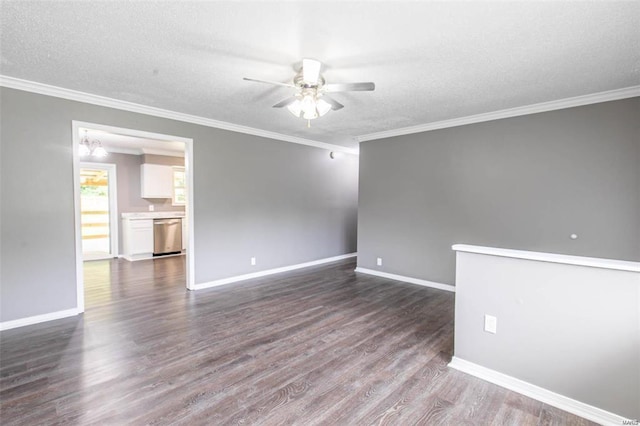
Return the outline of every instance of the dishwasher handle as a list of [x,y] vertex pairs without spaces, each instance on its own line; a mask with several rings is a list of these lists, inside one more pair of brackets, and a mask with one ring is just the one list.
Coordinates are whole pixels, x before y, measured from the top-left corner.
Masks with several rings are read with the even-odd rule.
[[178,219],[176,220],[172,220],[164,221],[154,220],[154,225],[173,225],[180,224],[181,220],[182,219]]

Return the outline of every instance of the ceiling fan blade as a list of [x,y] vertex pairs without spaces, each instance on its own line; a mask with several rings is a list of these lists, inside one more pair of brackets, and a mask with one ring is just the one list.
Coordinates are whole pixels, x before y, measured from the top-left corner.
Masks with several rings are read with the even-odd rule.
[[276,82],[261,80],[249,78],[244,77],[243,80],[261,83],[286,87],[293,88],[297,87],[292,84]]
[[325,95],[320,98],[321,99],[325,101],[331,105],[332,110],[338,110],[344,107],[344,105]]
[[371,82],[359,82],[355,83],[340,83],[328,84],[324,85],[322,89],[327,92],[334,92],[357,91],[371,91],[375,90],[375,83]]
[[319,78],[320,74],[321,63],[319,61],[312,59],[303,59],[303,64],[302,68],[303,74],[303,80],[305,83],[313,85],[317,83]]
[[298,99],[294,96],[291,97],[286,99],[274,105],[273,104],[273,108],[282,108],[287,106],[296,101]]

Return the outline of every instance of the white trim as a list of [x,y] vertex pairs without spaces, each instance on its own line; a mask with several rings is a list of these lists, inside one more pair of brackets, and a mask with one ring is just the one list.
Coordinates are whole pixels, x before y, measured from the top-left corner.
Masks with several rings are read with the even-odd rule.
[[518,393],[584,418],[605,425],[621,425],[624,420],[629,420],[621,416],[556,393],[513,377],[479,365],[454,356],[448,366],[452,368]]
[[193,140],[191,140],[185,144],[185,154],[184,165],[187,182],[187,192],[186,197],[185,212],[183,220],[187,219],[187,232],[186,261],[186,289],[193,290],[195,286],[195,246],[194,242],[195,238],[195,228],[194,213],[195,209],[194,186],[194,163]]
[[342,255],[317,260],[293,265],[241,275],[197,284],[191,289],[197,290],[219,286],[246,280],[299,269],[324,264],[357,256],[357,253],[350,253]]
[[451,292],[455,292],[455,286],[452,285],[434,282],[421,279],[403,276],[379,271],[369,269],[360,267],[356,267],[355,272],[367,274],[399,281],[405,282],[422,286],[427,287],[434,288]]
[[87,128],[104,132],[114,133],[125,136],[129,136],[142,139],[152,139],[160,141],[181,142],[187,144],[193,142],[193,139],[189,138],[170,135],[151,132],[134,129],[112,126],[89,122],[78,121],[74,120],[73,122],[77,125],[78,128]]
[[76,287],[76,308],[79,313],[84,312],[84,267],[82,249],[81,220],[80,185],[80,160],[78,151],[78,147],[80,140],[80,126],[72,121],[72,157],[73,179],[74,215],[75,241]]
[[155,256],[151,253],[138,254],[132,255],[122,255],[118,257],[131,262],[135,262],[145,260],[152,260],[165,258],[170,257],[182,256],[186,256],[186,250],[185,252],[170,254],[165,254],[161,256]]
[[0,325],[0,331],[26,326],[49,321],[60,319],[77,315],[81,313],[78,309],[74,308],[72,309],[64,310],[18,319],[9,321],[1,322]]
[[361,135],[357,137],[358,141],[362,142],[430,131],[495,120],[563,109],[640,96],[640,85],[579,96],[496,111],[429,123],[413,126]]
[[640,272],[640,262],[626,261],[611,259],[596,258],[559,254],[508,249],[488,247],[460,244],[456,244],[451,247],[455,251],[497,256],[556,263],[590,267],[635,272]]
[[185,170],[188,182],[187,193],[187,202],[184,216],[188,218],[188,244],[186,256],[187,267],[186,272],[186,285],[187,289],[193,289],[195,273],[194,252],[194,222],[193,213],[194,209],[193,167],[193,140],[194,139],[125,128],[72,120],[72,139],[74,190],[74,203],[76,230],[76,272],[77,308],[79,312],[84,312],[84,284],[80,219],[80,196],[79,192],[80,180],[80,162],[77,148],[80,140],[80,128],[86,128],[135,137],[163,141],[181,142],[185,144]]
[[283,134],[198,116],[143,105],[64,88],[2,75],[0,75],[0,86],[55,97],[142,114],[165,118],[225,130],[262,137],[335,151],[358,155],[359,150],[342,146]]

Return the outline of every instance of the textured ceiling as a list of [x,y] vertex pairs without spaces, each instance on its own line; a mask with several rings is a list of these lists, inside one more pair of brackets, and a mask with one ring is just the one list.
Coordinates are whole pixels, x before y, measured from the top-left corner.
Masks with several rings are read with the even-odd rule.
[[[640,2],[303,2],[124,2],[69,1],[65,2],[1,1],[1,74],[9,76],[289,135],[353,147],[355,136],[620,88],[640,85]],[[284,109],[272,109],[271,105],[291,95],[289,89],[242,81],[243,76],[289,83],[302,56],[317,58],[325,64],[324,76],[328,82],[375,81],[375,92],[338,93],[332,96],[346,107],[313,121],[310,129]]]

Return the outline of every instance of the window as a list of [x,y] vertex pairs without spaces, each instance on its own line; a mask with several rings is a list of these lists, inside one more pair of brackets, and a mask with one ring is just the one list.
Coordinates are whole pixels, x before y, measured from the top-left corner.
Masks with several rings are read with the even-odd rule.
[[184,167],[173,167],[173,192],[172,205],[177,206],[184,206],[186,203],[186,185],[185,187],[186,180],[185,175],[185,171]]

